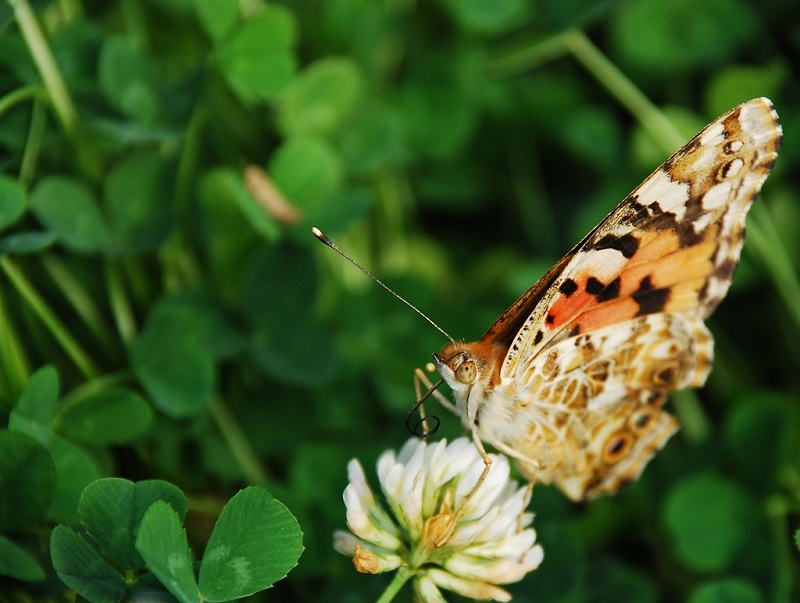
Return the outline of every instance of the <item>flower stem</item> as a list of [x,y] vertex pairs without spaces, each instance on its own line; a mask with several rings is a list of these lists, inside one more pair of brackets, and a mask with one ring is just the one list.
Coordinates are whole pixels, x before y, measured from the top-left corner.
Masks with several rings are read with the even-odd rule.
[[393,600],[395,596],[406,582],[412,577],[413,573],[411,570],[406,567],[400,567],[387,587],[376,602],[377,603],[388,603]]
[[47,117],[46,100],[39,95],[34,100],[32,107],[28,137],[20,167],[19,180],[24,187],[29,188],[35,177],[37,164],[41,149],[45,133]]
[[137,328],[133,309],[124,287],[119,263],[107,259],[104,266],[105,280],[109,303],[117,330],[127,349],[136,334]]
[[30,5],[26,0],[7,0],[14,11],[16,20],[18,24],[47,90],[55,111],[65,131],[71,134],[75,131],[78,119],[76,110],[71,97],[42,30]]
[[214,422],[249,483],[256,485],[267,486],[269,479],[247,437],[231,412],[219,398],[213,396],[209,408],[210,413]]
[[486,70],[492,77],[506,77],[523,71],[532,69],[566,55],[568,51],[563,37],[570,32],[566,32],[544,39],[540,39],[489,61],[486,65]]
[[6,254],[0,257],[0,267],[20,295],[43,323],[65,352],[72,360],[86,378],[91,378],[97,375],[99,371],[89,356],[61,321],[53,310],[36,290],[17,265]]
[[32,99],[35,99],[42,90],[41,85],[28,85],[16,89],[1,97],[0,98],[0,116],[13,108],[17,105]]
[[570,52],[637,120],[657,142],[669,152],[684,145],[685,138],[672,123],[624,73],[605,56],[588,38],[581,30],[569,30],[562,35],[563,42]]
[[59,289],[89,330],[103,347],[104,352],[111,358],[117,353],[115,341],[111,335],[112,331],[89,292],[59,258],[54,254],[45,253],[40,256],[41,263],[51,279],[56,283]]
[[796,326],[800,326],[800,306],[797,302],[800,297],[800,282],[785,244],[781,239],[767,206],[762,203],[757,203],[752,209],[748,223],[748,232],[750,245],[769,274],[774,285],[786,308],[795,322]]
[[198,104],[193,111],[183,141],[177,167],[174,200],[174,206],[178,215],[183,219],[189,219],[185,216],[191,212],[189,206],[194,184],[198,161],[200,155],[202,143],[201,135],[208,119],[208,111],[206,107]]
[[9,404],[16,400],[24,388],[30,376],[30,366],[22,342],[8,311],[2,291],[0,289],[0,323],[3,327],[0,331],[0,349],[3,353],[0,357],[0,400],[4,405]]
[[797,551],[793,551],[792,538],[786,535],[793,535],[788,520],[788,503],[776,494],[767,500],[766,513],[770,531],[770,537],[772,544],[773,588],[773,601],[777,602],[791,600],[793,588],[793,556]]

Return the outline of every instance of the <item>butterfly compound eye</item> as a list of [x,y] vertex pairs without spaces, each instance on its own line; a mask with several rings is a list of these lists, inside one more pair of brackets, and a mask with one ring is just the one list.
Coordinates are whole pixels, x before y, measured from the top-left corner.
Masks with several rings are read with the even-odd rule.
[[455,376],[458,381],[463,384],[470,384],[475,381],[477,374],[477,369],[475,363],[471,361],[465,361],[455,370]]

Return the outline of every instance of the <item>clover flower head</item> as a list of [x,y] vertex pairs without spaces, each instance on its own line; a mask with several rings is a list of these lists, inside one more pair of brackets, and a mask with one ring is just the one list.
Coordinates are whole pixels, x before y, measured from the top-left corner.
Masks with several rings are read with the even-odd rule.
[[511,594],[497,585],[517,582],[541,563],[544,553],[531,526],[533,514],[525,512],[529,490],[511,480],[508,459],[502,455],[491,455],[492,465],[485,482],[468,498],[484,468],[481,456],[468,438],[459,438],[449,444],[443,440],[431,445],[412,437],[398,453],[387,451],[378,459],[377,470],[382,496],[380,501],[368,484],[361,464],[355,459],[348,464],[349,483],[344,492],[349,532],[337,531],[334,535],[334,547],[341,553],[352,556],[356,570],[365,573],[379,573],[396,570],[406,579],[412,578],[417,597],[424,602],[445,601],[439,589],[450,590],[474,599],[508,601]]

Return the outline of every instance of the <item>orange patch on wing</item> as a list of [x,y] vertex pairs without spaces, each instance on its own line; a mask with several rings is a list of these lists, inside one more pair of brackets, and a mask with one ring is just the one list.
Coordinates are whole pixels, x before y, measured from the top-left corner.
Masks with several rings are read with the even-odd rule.
[[670,298],[664,310],[670,312],[679,312],[693,309],[697,307],[698,302],[699,292],[706,282],[706,278],[702,277],[682,282],[673,286],[670,291]]
[[584,312],[573,322],[580,327],[580,332],[583,333],[606,326],[627,320],[636,316],[639,310],[638,304],[631,297],[627,297],[616,300],[593,305],[595,306],[591,309]]
[[669,255],[661,257],[645,263],[641,263],[627,267],[620,275],[620,297],[627,297],[636,292],[644,279],[650,276],[652,287],[657,288],[669,287],[682,282],[706,277],[712,272],[714,267],[711,258],[716,248],[716,244],[711,240],[698,245],[679,250]]
[[[545,325],[548,329],[556,329],[571,321],[575,316],[579,314],[594,300],[595,296],[585,292],[587,278],[583,278],[575,281],[579,289],[571,295],[560,294],[552,305],[549,312]],[[549,320],[551,316],[553,320]]]
[[647,233],[642,240],[646,243],[629,261],[619,275],[619,295],[613,300],[598,302],[596,296],[585,291],[592,271],[589,265],[572,279],[579,288],[571,295],[559,294],[551,307],[548,315],[552,320],[546,323],[548,329],[556,329],[571,324],[579,327],[582,333],[634,317],[639,311],[639,305],[631,298],[647,278],[654,289],[670,288],[670,295],[667,307],[670,311],[681,311],[696,305],[699,291],[714,267],[711,259],[716,249],[717,241],[710,239],[690,247],[680,248],[675,232],[666,231]]
[[676,251],[680,248],[680,244],[676,234],[672,231],[659,231],[642,232],[641,236],[639,249],[629,260],[628,265],[634,265],[656,261],[663,256],[668,255]]

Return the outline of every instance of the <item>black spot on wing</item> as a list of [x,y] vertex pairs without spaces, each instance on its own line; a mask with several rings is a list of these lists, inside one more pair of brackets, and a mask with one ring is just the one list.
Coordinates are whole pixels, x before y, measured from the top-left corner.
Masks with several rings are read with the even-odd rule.
[[[693,182],[683,182],[688,188],[686,200],[681,204],[680,208],[664,207],[662,202],[657,199],[643,204],[637,195],[630,195],[620,206],[618,217],[620,223],[651,232],[675,232],[683,249],[697,244],[704,238],[704,232],[695,232],[694,223],[706,212],[702,205],[702,195],[692,189]],[[621,236],[606,235],[595,244],[596,248],[612,248],[617,249],[624,254],[633,250],[634,241],[638,249],[640,241],[634,234],[630,233]],[[680,209],[681,218],[677,219],[676,209]],[[665,167],[668,171],[671,164],[667,162]]]
[[624,200],[613,213],[620,222],[624,224],[633,225],[638,224],[649,216],[648,206],[639,203],[638,195],[631,195]]
[[542,341],[543,337],[543,332],[539,329],[534,337],[534,345],[537,345]]
[[620,291],[620,277],[617,277],[616,279],[604,287],[602,291],[596,295],[597,302],[603,302],[618,298],[619,297]]
[[687,221],[679,224],[676,230],[681,248],[687,248],[698,244],[703,241],[704,236],[703,232],[696,232],[692,223],[692,222]]
[[559,287],[559,291],[568,297],[578,290],[578,285],[573,279],[567,278],[562,283]]
[[639,316],[662,312],[669,300],[670,292],[668,288],[654,288],[650,276],[646,276],[641,282],[638,288],[631,296],[640,308],[636,316]]
[[635,235],[628,233],[621,236],[612,234],[608,234],[603,237],[592,246],[593,249],[598,250],[612,249],[620,252],[626,258],[630,258],[635,254],[639,247],[640,241]]
[[594,277],[589,277],[587,280],[586,289],[587,293],[595,296],[598,302],[605,302],[617,298],[620,292],[620,278],[618,277],[613,281],[608,284],[604,284]]
[[678,220],[676,214],[670,211],[663,211],[656,201],[648,206],[651,210],[654,206],[658,210],[653,212],[638,225],[642,228],[654,232],[664,232],[671,231],[677,234],[679,245],[683,248],[691,247],[702,241],[705,236],[703,232],[696,232],[694,226],[695,221],[701,217],[706,211],[702,208],[702,199],[690,195],[683,208],[684,214],[682,219]]
[[592,295],[596,295],[600,294],[605,286],[603,283],[594,277],[588,277],[586,287],[586,292]]
[[738,260],[734,258],[729,257],[718,266],[714,271],[714,275],[721,280],[730,281],[733,277],[738,264]]

